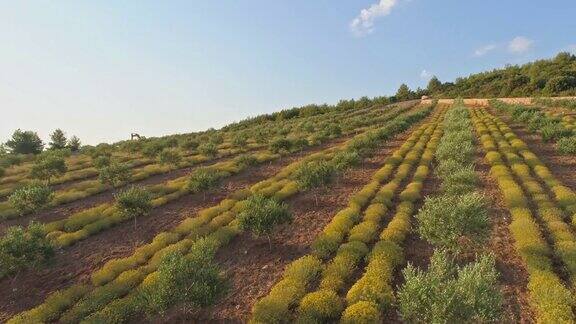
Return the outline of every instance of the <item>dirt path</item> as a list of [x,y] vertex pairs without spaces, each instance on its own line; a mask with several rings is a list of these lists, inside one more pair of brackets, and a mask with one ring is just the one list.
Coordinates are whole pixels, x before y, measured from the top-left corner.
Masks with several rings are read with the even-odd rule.
[[136,231],[133,222],[126,222],[79,242],[72,246],[58,251],[52,263],[39,270],[28,269],[20,272],[17,276],[0,280],[0,321],[8,316],[32,307],[42,302],[49,293],[67,287],[76,282],[89,280],[91,273],[110,259],[129,256],[135,248],[148,242],[159,232],[170,229],[179,223],[185,217],[193,215],[201,209],[215,205],[232,192],[272,176],[285,166],[311,153],[342,142],[344,138],[270,162],[255,166],[225,180],[220,188],[207,195],[205,201],[202,193],[186,196],[171,202],[158,209],[154,209],[150,215],[138,221]]
[[477,146],[476,163],[476,170],[480,180],[480,190],[489,200],[489,211],[492,227],[488,248],[496,256],[496,267],[500,275],[500,289],[504,298],[504,318],[503,322],[510,323],[535,323],[534,315],[529,303],[529,298],[527,289],[528,279],[528,274],[522,261],[515,249],[514,244],[514,240],[509,230],[509,226],[511,218],[505,207],[502,197],[498,187],[489,174],[490,167],[484,159],[484,153],[481,148]]

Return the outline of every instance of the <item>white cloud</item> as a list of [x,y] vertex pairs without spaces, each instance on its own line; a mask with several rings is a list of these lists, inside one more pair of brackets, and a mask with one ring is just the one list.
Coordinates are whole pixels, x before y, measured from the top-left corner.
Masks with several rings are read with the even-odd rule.
[[397,4],[397,0],[381,0],[377,3],[372,5],[368,8],[362,9],[359,15],[355,18],[354,18],[350,24],[350,28],[355,35],[360,37],[372,33],[374,29],[374,22],[377,18],[386,16],[390,14],[393,7]]
[[498,47],[494,44],[489,44],[479,48],[474,51],[474,56],[479,57],[483,56],[492,51],[496,49]]
[[528,51],[533,47],[534,43],[534,41],[526,37],[522,36],[517,36],[509,42],[508,47],[509,52],[516,54],[520,54],[524,53]]
[[428,80],[432,78],[432,74],[426,70],[425,69],[421,71],[420,76],[421,79]]

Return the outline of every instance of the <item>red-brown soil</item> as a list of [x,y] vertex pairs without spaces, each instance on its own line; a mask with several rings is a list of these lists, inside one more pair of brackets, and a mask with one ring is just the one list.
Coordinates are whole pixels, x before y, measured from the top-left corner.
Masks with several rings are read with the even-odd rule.
[[535,321],[533,312],[529,304],[529,298],[527,288],[528,278],[528,274],[522,260],[516,252],[514,245],[514,241],[509,230],[509,226],[511,218],[505,207],[501,194],[498,187],[489,174],[490,167],[483,158],[484,152],[478,146],[476,158],[476,171],[479,176],[481,189],[488,201],[489,210],[492,226],[488,248],[493,253],[496,258],[496,267],[501,275],[500,280],[500,289],[504,298],[504,317],[503,322],[510,323],[534,323]]
[[192,216],[201,209],[215,205],[234,191],[245,187],[272,176],[285,166],[309,154],[344,141],[344,138],[267,163],[252,167],[223,181],[221,187],[212,193],[206,195],[206,200],[202,193],[189,195],[173,201],[160,208],[154,209],[150,215],[139,220],[135,231],[134,222],[126,222],[97,234],[70,247],[58,250],[52,263],[38,270],[29,269],[21,271],[16,276],[0,280],[0,321],[8,317],[42,302],[49,293],[67,287],[76,282],[88,281],[92,272],[100,267],[108,260],[130,255],[135,248],[148,242],[159,232],[171,229],[186,217]]

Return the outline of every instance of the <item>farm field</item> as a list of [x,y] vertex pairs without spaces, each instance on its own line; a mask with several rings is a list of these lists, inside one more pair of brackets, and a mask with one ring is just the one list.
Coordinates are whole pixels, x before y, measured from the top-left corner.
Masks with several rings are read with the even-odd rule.
[[[574,285],[576,274],[576,166],[574,114],[571,100],[531,99],[529,104],[517,104],[509,100],[415,100],[393,104],[373,103],[352,111],[327,110],[283,120],[247,121],[205,134],[184,135],[145,142],[137,141],[65,155],[56,155],[68,168],[43,187],[52,191],[49,203],[19,206],[16,194],[39,185],[30,171],[42,162],[42,155],[7,168],[0,183],[6,191],[0,224],[2,251],[0,278],[0,319],[8,323],[201,322],[306,323],[457,322],[461,321],[538,323],[575,322]],[[107,182],[100,176],[108,172],[120,176],[117,182]],[[82,193],[66,198],[74,189]]]

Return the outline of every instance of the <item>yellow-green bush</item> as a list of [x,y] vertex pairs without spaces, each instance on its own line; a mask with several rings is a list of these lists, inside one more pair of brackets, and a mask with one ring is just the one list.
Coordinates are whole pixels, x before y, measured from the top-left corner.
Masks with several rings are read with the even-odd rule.
[[403,201],[415,202],[421,198],[421,194],[420,193],[422,189],[423,185],[422,182],[413,182],[409,184],[408,184],[405,190],[402,191],[399,196],[400,200]]
[[297,322],[306,323],[311,321],[315,322],[319,321],[322,322],[338,318],[343,308],[343,303],[335,292],[331,290],[321,290],[305,295],[297,309]]
[[408,201],[404,201],[399,204],[396,212],[393,218],[385,229],[380,236],[380,239],[385,240],[390,240],[394,242],[399,242],[403,241],[407,234],[409,233],[411,225],[410,222],[410,217],[413,211],[414,207],[412,203]]
[[360,301],[349,306],[345,309],[341,318],[340,323],[345,324],[376,324],[382,322],[380,311],[377,306],[377,305],[372,302],[366,301]]

